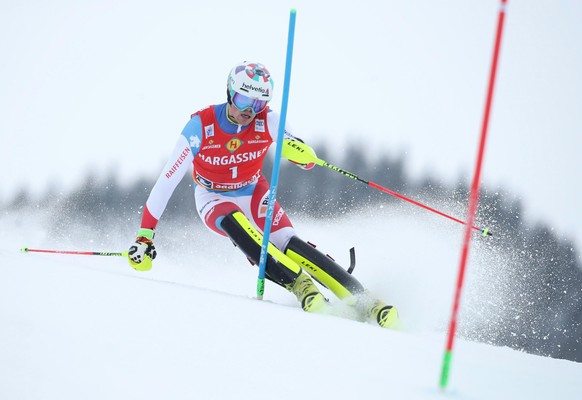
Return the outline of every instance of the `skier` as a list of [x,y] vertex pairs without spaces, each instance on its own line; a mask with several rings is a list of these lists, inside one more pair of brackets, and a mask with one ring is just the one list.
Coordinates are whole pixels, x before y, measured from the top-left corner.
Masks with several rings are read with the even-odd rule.
[[[195,201],[199,215],[209,229],[219,235],[228,237],[246,256],[254,264],[258,266],[269,195],[269,185],[262,173],[262,165],[268,149],[277,138],[280,116],[269,109],[268,104],[273,94],[273,81],[267,69],[261,63],[245,62],[235,66],[230,72],[227,82],[227,103],[209,106],[193,114],[181,134],[171,156],[155,184],[145,204],[137,239],[130,247],[128,253],[130,265],[137,270],[149,270],[156,253],[153,241],[156,226],[173,192],[193,163],[193,179],[195,183]],[[396,308],[377,300],[350,274],[328,257],[298,237],[287,215],[276,201],[266,265],[266,278],[293,293],[305,311],[322,312],[327,306],[327,301],[313,281],[312,277],[330,290],[340,299],[355,307],[364,318],[374,319],[381,327],[393,327],[398,320]],[[301,141],[286,130],[285,140]],[[294,163],[303,169],[310,170],[315,165]]]

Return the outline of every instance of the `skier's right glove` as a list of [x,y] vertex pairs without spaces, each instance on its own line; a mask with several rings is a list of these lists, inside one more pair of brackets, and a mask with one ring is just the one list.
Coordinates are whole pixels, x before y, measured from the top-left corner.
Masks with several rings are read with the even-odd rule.
[[139,271],[149,271],[152,267],[152,260],[156,258],[157,253],[153,242],[154,234],[155,236],[154,230],[142,228],[138,231],[137,238],[134,244],[131,245],[128,251],[128,259],[131,267]]

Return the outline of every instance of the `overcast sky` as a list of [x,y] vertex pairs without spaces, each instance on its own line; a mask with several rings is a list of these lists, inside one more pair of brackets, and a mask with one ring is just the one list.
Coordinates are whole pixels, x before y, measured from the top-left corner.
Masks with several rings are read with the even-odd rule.
[[[272,72],[277,90],[271,107],[279,109],[282,91],[289,13],[291,6],[298,10],[288,119],[297,134],[310,143],[334,146],[328,161],[339,165],[353,141],[363,140],[370,146],[370,157],[406,153],[407,173],[411,180],[428,173],[449,183],[472,176],[482,120],[499,0],[321,1],[219,1],[168,0],[164,2],[107,0],[93,1],[53,0],[49,1],[3,1],[0,5],[0,156],[2,180],[1,202],[23,187],[40,194],[51,184],[65,190],[81,182],[90,171],[104,175],[116,170],[126,182],[137,176],[156,176],[191,113],[207,105],[224,101],[226,77],[233,64],[246,59],[262,61]],[[582,198],[580,156],[582,149],[582,2],[575,0],[509,0],[483,176],[485,186],[509,190],[522,200],[529,220],[550,223],[559,234],[575,239],[582,249]]]

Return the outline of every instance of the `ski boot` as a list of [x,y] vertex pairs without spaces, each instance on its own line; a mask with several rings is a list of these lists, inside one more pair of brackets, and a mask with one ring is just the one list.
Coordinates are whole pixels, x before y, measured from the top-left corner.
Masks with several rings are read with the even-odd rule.
[[383,302],[374,298],[368,290],[367,290],[355,296],[355,307],[365,319],[374,320],[380,327],[387,328],[397,328],[399,319],[397,310],[394,306],[387,305]]
[[367,311],[367,316],[371,318],[375,319],[379,326],[386,328],[396,328],[398,324],[398,313],[396,308],[392,306],[387,305],[377,300]]
[[301,272],[292,285],[288,285],[287,289],[293,293],[301,304],[304,311],[311,312],[322,312],[327,306],[327,300],[321,293],[310,277],[305,272]]

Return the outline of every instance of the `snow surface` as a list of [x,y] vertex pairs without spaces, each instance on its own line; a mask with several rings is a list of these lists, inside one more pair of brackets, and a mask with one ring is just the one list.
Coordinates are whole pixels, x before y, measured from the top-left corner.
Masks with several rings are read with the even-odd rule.
[[[121,257],[75,256],[19,252],[22,246],[68,250],[123,251],[132,242],[133,225],[101,238],[93,237],[91,227],[72,227],[70,238],[55,240],[43,226],[42,216],[14,214],[0,218],[0,274],[0,399],[437,399],[582,399],[582,363],[547,358],[460,339],[456,340],[448,391],[442,393],[438,386],[457,265],[462,231],[449,223],[379,208],[330,222],[308,220],[292,216],[299,233],[345,265],[348,261],[348,248],[355,245],[358,262],[354,274],[373,291],[399,308],[403,325],[400,331],[385,330],[371,324],[334,316],[303,313],[291,294],[272,284],[267,284],[264,301],[255,300],[256,271],[228,241],[196,227],[184,233],[183,228],[166,226],[158,231],[158,257],[151,272],[134,272]],[[472,298],[489,290],[479,271],[494,255],[474,245],[462,306],[461,326],[480,324],[479,313],[471,311]],[[331,296],[333,308],[341,311],[343,306]]]

